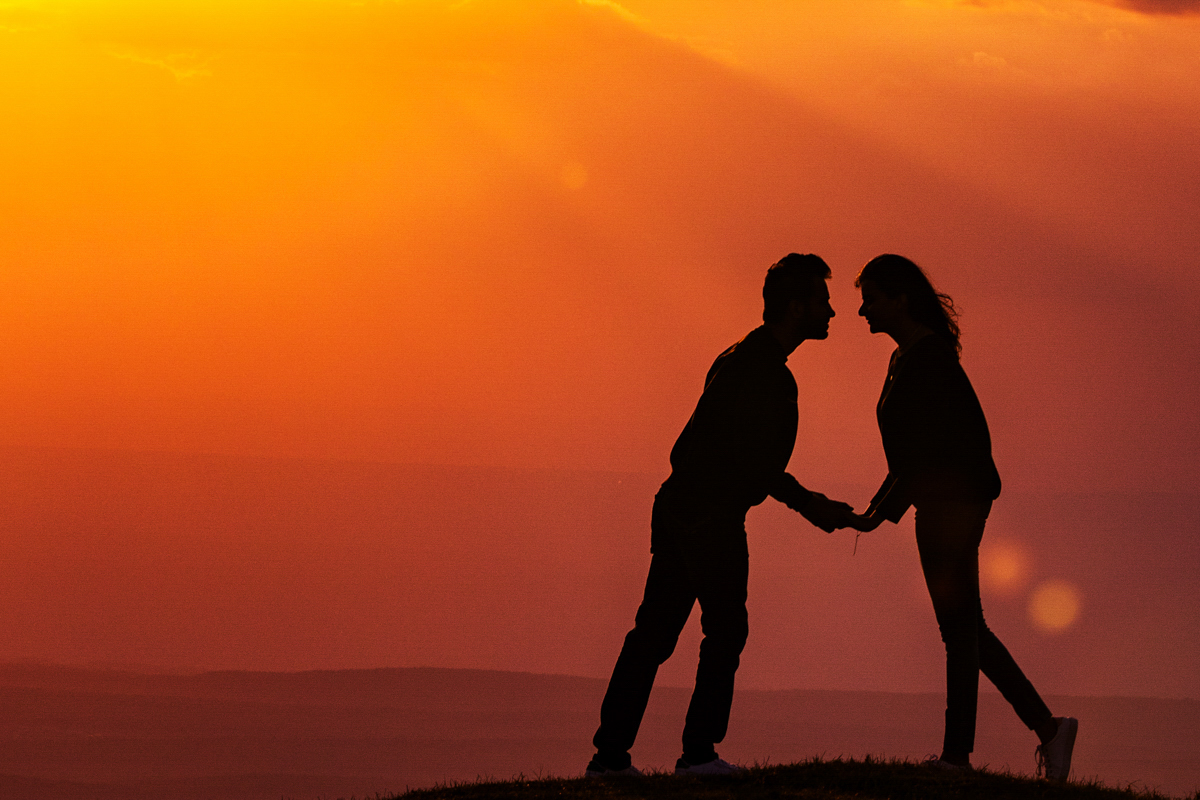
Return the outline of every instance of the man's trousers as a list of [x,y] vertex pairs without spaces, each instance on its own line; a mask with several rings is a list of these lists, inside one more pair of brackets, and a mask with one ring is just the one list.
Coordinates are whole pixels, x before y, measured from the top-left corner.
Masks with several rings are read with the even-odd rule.
[[635,626],[626,636],[601,708],[601,724],[593,739],[600,761],[615,770],[629,765],[629,751],[636,737],[659,666],[670,657],[694,604],[699,601],[703,636],[695,684],[683,731],[683,759],[695,765],[716,758],[714,746],[726,735],[734,688],[734,678],[748,634],[747,611],[748,550],[744,523],[744,513],[703,514],[679,508],[676,501],[666,501],[661,494],[656,498],[652,518],[652,559],[642,602],[636,615]]

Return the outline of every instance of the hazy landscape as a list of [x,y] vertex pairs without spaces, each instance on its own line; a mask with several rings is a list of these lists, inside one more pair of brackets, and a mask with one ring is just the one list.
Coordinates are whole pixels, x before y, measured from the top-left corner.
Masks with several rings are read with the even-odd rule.
[[[606,674],[636,608],[648,557],[648,515],[656,478],[638,474],[462,468],[90,451],[11,449],[2,452],[3,556],[9,575],[0,590],[7,612],[0,621],[10,664],[0,674],[0,796],[22,798],[344,798],[485,776],[578,775],[587,761]],[[1177,536],[1196,517],[1196,499],[1184,494],[1031,495],[1013,492],[998,502],[984,547],[985,559],[1018,553],[1020,563],[984,589],[988,618],[1048,694],[1053,710],[1082,718],[1076,774],[1188,794],[1200,787],[1200,706],[1197,700],[1197,545]],[[819,533],[782,507],[764,506],[751,513],[751,631],[724,756],[737,760],[783,762],[819,755],[923,757],[941,743],[941,650],[908,526],[860,539]],[[661,678],[634,755],[642,766],[668,767],[675,759],[687,690],[699,635],[694,618]],[[994,694],[984,694],[976,762],[1032,773],[1034,739]],[[1078,616],[1061,631],[1042,630],[1028,613],[1032,589],[1051,577],[1079,586]],[[30,663],[146,665],[84,669]],[[496,665],[508,672],[449,669]],[[406,669],[344,669],[365,663]]]
[[[395,793],[448,781],[582,774],[604,682],[593,679],[485,671],[422,669],[287,673],[218,672],[195,675],[159,675],[40,666],[0,667],[0,796],[46,800],[143,800],[221,798],[228,800],[313,799]],[[924,757],[940,740],[940,704],[936,695],[858,692],[749,690],[739,693],[723,755],[736,761],[783,763],[818,756]],[[1054,697],[1051,702],[1083,719],[1074,773],[1121,787],[1129,784],[1189,796],[1200,788],[1200,702],[1125,698]],[[1027,774],[1033,771],[1033,740],[993,692],[982,696],[980,735],[975,762]],[[634,756],[639,766],[665,768],[674,762],[687,690],[666,687],[655,692]]]
[[[660,474],[438,467],[356,462],[14,448],[0,450],[0,554],[9,576],[0,583],[2,661],[146,666],[153,670],[297,670],[432,666],[607,677],[638,604],[649,559],[649,515]],[[1200,697],[1200,601],[1195,592],[1200,542],[1193,534],[1200,500],[1188,493],[1027,493],[1006,489],[993,512],[982,547],[985,613],[1043,692],[1054,695]],[[942,648],[920,572],[910,519],[858,539],[845,532],[826,535],[770,500],[749,514],[751,633],[738,678],[742,688],[920,692],[942,690]],[[1055,580],[1075,588],[1078,608],[1066,628],[1045,631],[1029,613],[1037,588]],[[694,618],[660,680],[690,686],[699,633]],[[864,505],[873,487],[814,481],[825,492]],[[794,471],[817,473],[819,465],[802,464]]]
[[[635,613],[647,569],[651,501],[714,357],[759,323],[764,269],[789,251],[820,253],[833,267],[831,337],[792,353],[801,424],[790,469],[804,484],[862,508],[886,470],[874,411],[892,344],[857,318],[856,270],[882,251],[916,258],[963,310],[964,365],[986,411],[1003,486],[980,551],[986,617],[1055,709],[1082,718],[1077,772],[1182,793],[1195,792],[1200,684],[1200,427],[1197,422],[1200,205],[1200,0],[497,0],[197,2],[17,0],[0,2],[0,100],[13,123],[0,128],[0,666],[0,798],[155,800],[348,797],[487,775],[578,773],[586,762],[602,686]],[[826,535],[770,501],[750,511],[750,630],[725,757],[749,761],[843,754],[920,757],[938,747],[944,659],[908,520],[864,536]],[[648,767],[672,762],[699,637],[694,618],[665,668],[634,757]],[[985,696],[977,762],[1031,771],[1033,742],[993,694]]]

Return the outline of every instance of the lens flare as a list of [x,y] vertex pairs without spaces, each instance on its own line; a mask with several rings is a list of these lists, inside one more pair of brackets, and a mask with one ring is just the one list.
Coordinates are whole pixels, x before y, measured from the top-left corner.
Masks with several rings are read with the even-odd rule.
[[1062,580],[1050,580],[1039,585],[1031,595],[1029,606],[1029,614],[1036,627],[1046,633],[1058,633],[1071,626],[1077,619],[1081,605],[1080,594],[1074,585]]
[[565,165],[561,171],[560,176],[562,182],[565,187],[571,190],[578,190],[583,188],[588,182],[588,173],[585,167],[581,164],[574,162]]
[[1030,556],[1024,545],[1010,540],[999,540],[986,543],[980,550],[980,583],[982,588],[1008,596],[1014,595],[1024,588],[1030,576]]

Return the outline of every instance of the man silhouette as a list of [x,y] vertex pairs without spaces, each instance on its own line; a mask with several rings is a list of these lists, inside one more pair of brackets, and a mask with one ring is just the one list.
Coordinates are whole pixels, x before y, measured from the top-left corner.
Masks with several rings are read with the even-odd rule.
[[700,602],[703,635],[695,684],[683,731],[683,753],[676,765],[675,774],[718,775],[741,769],[719,758],[714,747],[726,734],[734,687],[734,677],[747,636],[748,549],[744,522],[747,511],[771,495],[826,531],[847,525],[851,507],[806,489],[785,471],[794,447],[798,421],[797,384],[785,360],[806,339],[826,339],[833,312],[826,282],[832,273],[820,256],[792,254],[769,267],[763,289],[763,324],[719,356],[709,370],[697,407],[670,453],[672,472],[656,494],[651,521],[651,562],[642,603],[616,663],[601,709],[601,722],[592,742],[598,750],[586,769],[587,776],[639,775],[629,756],[658,670],[671,654],[695,602]]

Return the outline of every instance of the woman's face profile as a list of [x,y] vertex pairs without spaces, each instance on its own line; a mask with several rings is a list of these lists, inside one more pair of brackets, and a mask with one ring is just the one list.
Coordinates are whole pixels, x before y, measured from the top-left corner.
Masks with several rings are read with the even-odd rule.
[[889,298],[873,280],[866,279],[861,281],[860,287],[862,296],[862,303],[858,311],[859,315],[865,318],[872,333],[887,333],[896,331],[907,312],[903,296]]

